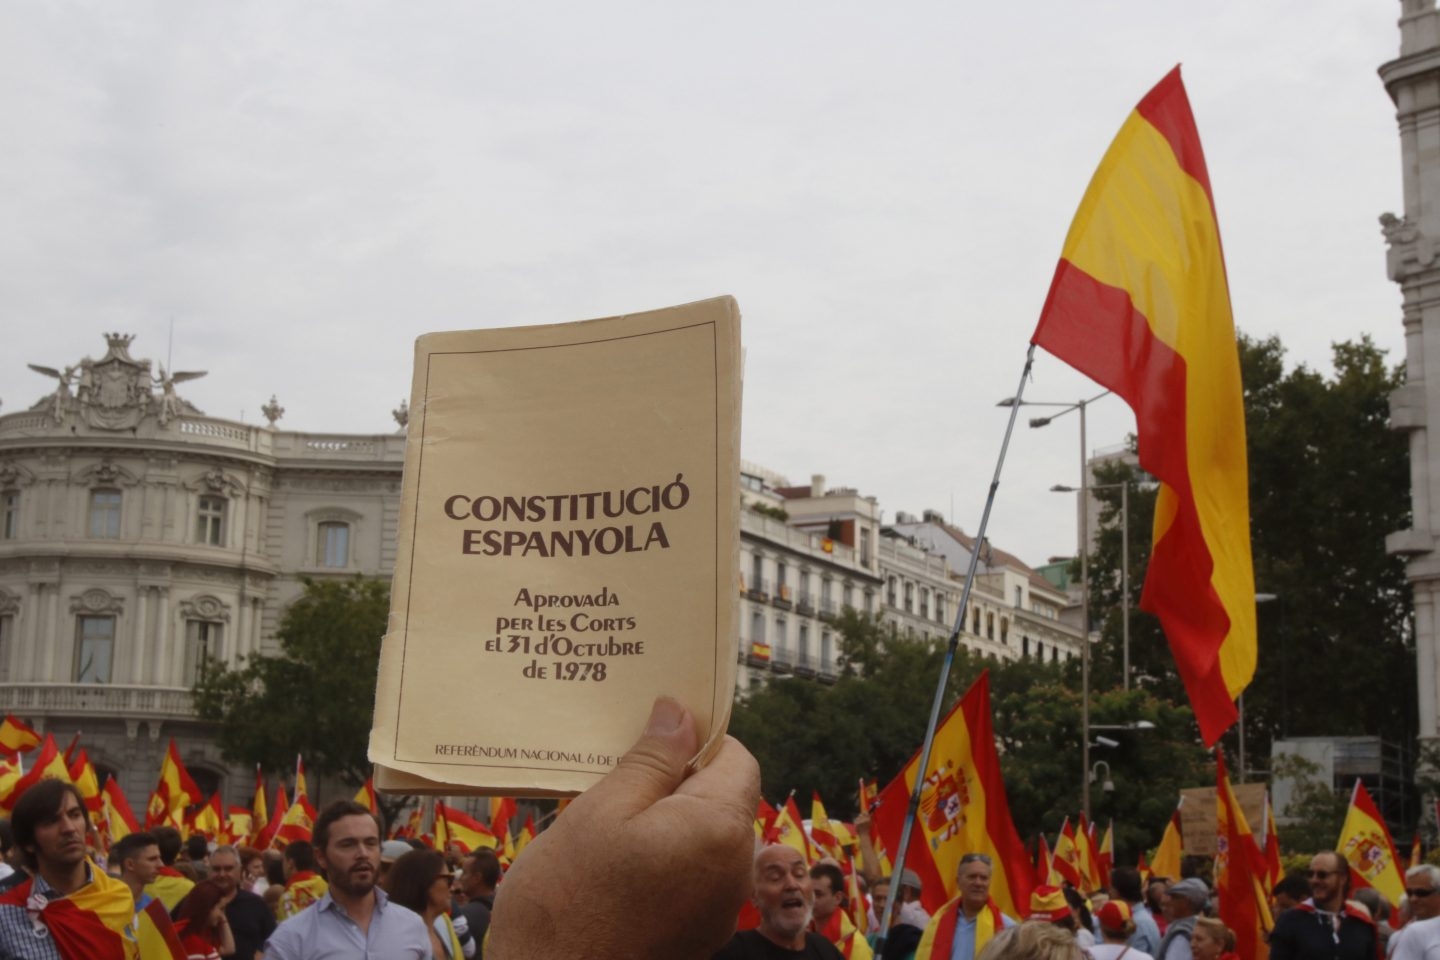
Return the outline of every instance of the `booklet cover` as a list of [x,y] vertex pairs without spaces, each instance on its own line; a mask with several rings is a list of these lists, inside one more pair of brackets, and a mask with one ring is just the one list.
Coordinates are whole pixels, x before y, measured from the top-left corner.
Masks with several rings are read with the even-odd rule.
[[705,744],[699,763],[717,748],[728,723],[735,682],[739,496],[740,350],[738,307],[732,297],[719,298],[662,310],[568,324],[428,334],[417,341],[389,628],[382,647],[369,752],[378,789],[396,792],[447,794],[490,793],[547,796],[574,794],[597,781],[639,737],[656,696],[674,696],[693,710]]

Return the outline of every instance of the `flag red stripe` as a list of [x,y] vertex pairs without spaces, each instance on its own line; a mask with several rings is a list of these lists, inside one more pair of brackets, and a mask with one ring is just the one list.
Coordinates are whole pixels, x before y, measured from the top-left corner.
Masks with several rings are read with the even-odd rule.
[[1213,195],[1199,135],[1180,74],[1180,68],[1177,64],[1140,102],[1135,110],[1168,141],[1181,168],[1201,185],[1210,199],[1213,214]]
[[1214,564],[1198,518],[1186,455],[1186,361],[1157,337],[1125,289],[1103,284],[1062,258],[1057,267],[1034,342],[1122,397],[1134,410],[1137,424],[1139,464],[1175,493],[1177,508],[1173,522],[1154,545],[1139,607],[1159,617],[1206,742],[1212,742],[1238,719],[1219,666],[1219,651],[1231,623],[1211,580]]

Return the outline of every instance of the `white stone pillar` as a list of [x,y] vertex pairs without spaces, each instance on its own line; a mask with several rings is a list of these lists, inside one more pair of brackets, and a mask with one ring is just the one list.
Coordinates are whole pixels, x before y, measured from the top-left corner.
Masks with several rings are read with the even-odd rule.
[[153,588],[140,584],[137,589],[137,600],[135,621],[132,638],[129,674],[125,681],[132,684],[143,683],[143,657],[150,638],[149,613],[148,599]]
[[44,670],[39,679],[44,681],[65,682],[73,680],[67,671],[62,675],[57,664],[59,652],[62,647],[73,656],[73,632],[68,641],[64,637],[61,627],[59,608],[59,599],[60,585],[58,581],[49,586],[46,629],[49,636],[49,642],[45,644],[46,653]]
[[178,669],[173,662],[174,658],[171,642],[172,632],[168,587],[160,587],[158,601],[156,639],[157,656],[155,661],[154,682],[159,685],[170,686],[178,682]]

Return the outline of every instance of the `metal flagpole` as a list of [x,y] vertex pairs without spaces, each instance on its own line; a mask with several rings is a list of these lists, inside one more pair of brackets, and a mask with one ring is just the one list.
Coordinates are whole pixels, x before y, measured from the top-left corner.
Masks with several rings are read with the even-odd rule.
[[1024,389],[1032,368],[1036,345],[1032,342],[1029,347],[1003,439],[969,562],[961,596],[938,680],[921,752],[920,762],[912,789],[902,831],[899,849],[892,867],[890,895],[887,899],[874,952],[878,956],[882,955],[890,927],[923,785],[926,778],[945,691],[962,630],[993,503],[998,489],[1001,473],[1020,407]]

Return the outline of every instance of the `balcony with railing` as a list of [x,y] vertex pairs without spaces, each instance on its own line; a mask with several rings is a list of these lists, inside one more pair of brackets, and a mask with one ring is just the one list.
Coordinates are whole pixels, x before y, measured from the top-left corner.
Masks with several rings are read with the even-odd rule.
[[776,587],[772,600],[773,605],[784,610],[789,610],[793,608],[793,592],[789,585],[784,583],[779,583]]
[[195,719],[191,690],[186,688],[97,684],[49,683],[0,683],[0,700],[6,710],[25,717],[76,716],[89,716],[125,719]]
[[771,582],[767,579],[753,579],[747,582],[747,586],[746,595],[751,599],[760,602],[767,602],[770,598],[772,590]]
[[797,603],[797,612],[802,615],[807,616],[813,616],[815,612],[815,598],[810,592],[806,591],[799,592]]

